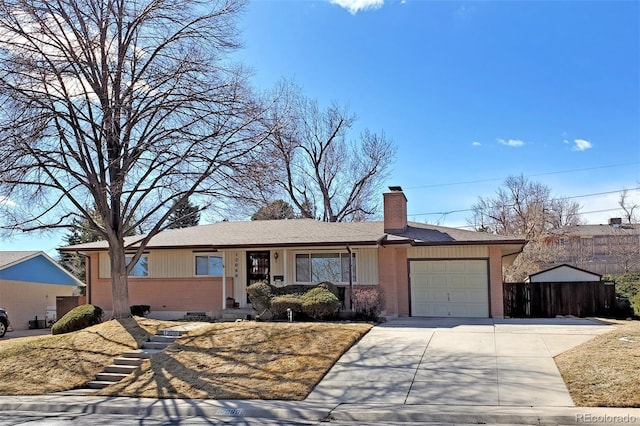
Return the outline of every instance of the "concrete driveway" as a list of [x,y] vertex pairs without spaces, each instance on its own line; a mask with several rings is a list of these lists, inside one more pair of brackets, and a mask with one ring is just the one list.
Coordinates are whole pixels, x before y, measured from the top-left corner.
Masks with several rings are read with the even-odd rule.
[[493,406],[528,406],[565,407],[574,405],[556,366],[553,357],[600,334],[613,330],[612,326],[593,321],[578,319],[523,320],[402,318],[390,321],[374,328],[346,353],[339,360],[307,398],[309,402],[413,404],[472,405]]

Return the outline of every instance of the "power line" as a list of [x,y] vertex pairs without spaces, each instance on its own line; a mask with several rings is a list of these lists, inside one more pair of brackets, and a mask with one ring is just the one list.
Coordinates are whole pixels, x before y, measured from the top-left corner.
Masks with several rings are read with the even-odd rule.
[[[584,214],[603,213],[604,212],[618,211],[621,210],[618,208],[614,208],[616,209],[610,209],[596,210],[585,212],[580,212],[581,215]],[[475,229],[475,226],[471,225],[465,225],[463,226],[457,226],[453,228],[457,229],[461,229],[468,228]]]
[[[578,169],[539,173],[527,175],[523,177],[534,177],[570,173],[603,169],[610,168],[627,166],[640,164],[640,162],[635,162],[625,163],[609,165]],[[459,185],[490,182],[500,181],[504,181],[506,177],[500,178],[493,178],[477,180],[466,181],[445,183],[437,184],[423,185],[405,188],[406,190],[428,188]]]
[[[606,195],[615,193],[619,193],[626,189],[619,189],[621,190],[616,190],[603,192],[586,194],[573,196],[563,197],[557,198],[557,200],[564,200],[580,198],[584,198],[596,196]],[[463,209],[440,212],[432,212],[424,213],[408,214],[408,216],[414,216],[437,215],[446,215],[454,213],[469,212],[476,210],[472,208]],[[640,187],[633,188],[625,188],[630,191],[640,190]],[[597,213],[596,211],[592,212],[579,212],[582,214]],[[608,209],[610,210],[597,211],[600,212],[616,210],[619,209]]]

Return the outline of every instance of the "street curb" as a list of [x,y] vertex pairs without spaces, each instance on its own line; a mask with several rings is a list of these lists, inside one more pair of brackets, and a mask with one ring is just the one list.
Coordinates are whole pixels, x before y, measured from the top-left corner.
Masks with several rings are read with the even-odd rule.
[[80,414],[106,414],[127,415],[141,417],[156,417],[173,418],[198,416],[212,418],[259,418],[308,420],[319,421],[327,417],[336,404],[312,403],[302,401],[234,400],[201,400],[112,397],[47,395],[45,396],[0,396],[0,411],[19,411],[60,412]]
[[640,425],[640,409],[636,408],[576,407],[527,407],[493,406],[459,406],[437,405],[411,405],[345,404],[339,406],[331,412],[329,419],[344,422],[373,422],[396,423],[407,422],[424,423],[489,424],[557,425],[583,425],[587,424],[628,425]]
[[312,421],[324,421],[397,424],[405,422],[422,423],[489,424],[552,425],[576,425],[603,424],[617,426],[640,425],[640,408],[566,407],[543,407],[416,405],[392,404],[338,404],[327,402],[318,402],[267,400],[198,400],[53,395],[39,396],[0,396],[0,411],[61,412],[72,414],[101,414],[134,416],[138,418],[163,418],[168,419],[195,417],[237,419],[262,419]]

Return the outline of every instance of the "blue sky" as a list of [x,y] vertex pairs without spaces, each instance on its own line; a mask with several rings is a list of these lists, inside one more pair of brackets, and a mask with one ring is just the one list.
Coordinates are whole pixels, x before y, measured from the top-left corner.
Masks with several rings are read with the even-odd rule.
[[[409,0],[309,0],[255,1],[251,1],[240,22],[244,47],[234,57],[253,69],[253,85],[258,89],[270,90],[281,77],[295,80],[307,95],[325,105],[336,100],[358,116],[356,130],[384,131],[399,149],[388,185],[401,185],[407,194],[410,220],[454,226],[465,226],[468,210],[479,196],[491,196],[507,175],[522,174],[549,186],[557,196],[569,197],[605,193],[575,199],[583,205],[584,219],[591,223],[605,223],[608,217],[619,216],[616,191],[640,187],[640,1],[560,1],[440,2]],[[3,249],[51,249],[58,245],[60,238],[23,237],[3,244]],[[628,193],[640,205],[640,190]]]
[[[479,196],[491,196],[507,175],[522,174],[550,186],[556,195],[569,197],[640,187],[640,7],[638,2],[534,1],[468,2],[386,1],[374,0],[294,1],[252,1],[242,23],[245,46],[238,57],[255,70],[254,83],[257,87],[269,87],[282,77],[295,79],[308,95],[326,104],[334,100],[347,105],[358,117],[358,127],[384,132],[394,140],[399,150],[389,184],[403,186],[408,198],[410,219],[453,226],[464,226],[469,212],[429,214],[469,209]],[[590,223],[603,223],[616,213],[618,193],[576,198],[585,211],[615,210],[583,215]],[[640,204],[640,192],[632,190],[629,194]]]

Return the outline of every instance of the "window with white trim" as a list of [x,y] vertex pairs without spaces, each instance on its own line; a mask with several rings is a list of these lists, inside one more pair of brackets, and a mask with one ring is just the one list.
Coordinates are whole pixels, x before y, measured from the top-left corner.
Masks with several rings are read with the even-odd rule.
[[200,276],[223,276],[223,267],[222,256],[218,255],[196,255],[195,258],[195,275]]
[[[146,255],[141,256],[136,264],[129,274],[130,277],[146,277],[149,275],[148,264],[148,256]],[[133,256],[126,256],[126,260],[127,264],[133,259]]]
[[[300,253],[295,255],[295,270],[296,282],[303,283],[312,283],[324,281],[328,281],[334,283],[349,283],[349,253],[339,253],[323,252],[321,253]],[[353,282],[356,282],[356,256],[354,252],[352,255],[352,274]]]

